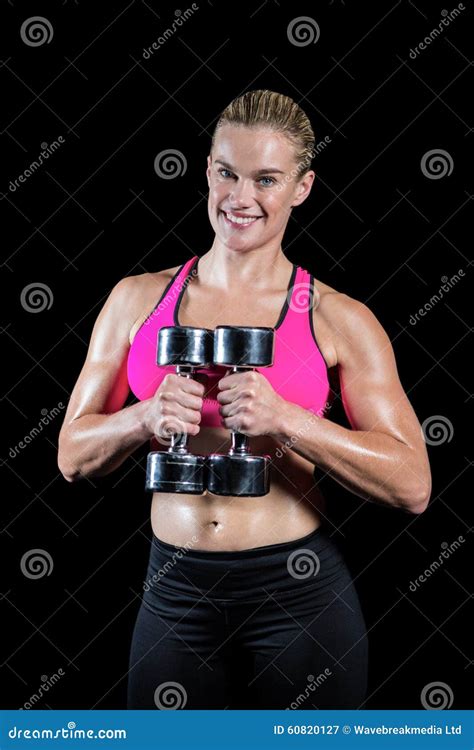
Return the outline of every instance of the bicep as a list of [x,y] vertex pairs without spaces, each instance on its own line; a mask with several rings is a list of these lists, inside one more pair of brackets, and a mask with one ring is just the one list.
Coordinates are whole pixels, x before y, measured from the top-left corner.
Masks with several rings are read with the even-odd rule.
[[356,430],[382,432],[411,447],[419,447],[423,442],[419,422],[400,381],[392,345],[387,334],[370,309],[361,303],[351,301],[349,313],[340,328],[338,355],[341,396],[345,411],[352,428]]
[[68,425],[74,420],[87,414],[111,413],[121,410],[129,394],[127,375],[127,360],[129,348],[129,334],[133,317],[131,288],[134,282],[131,277],[126,277],[116,284],[96,319],[84,363],[71,395],[63,424]]

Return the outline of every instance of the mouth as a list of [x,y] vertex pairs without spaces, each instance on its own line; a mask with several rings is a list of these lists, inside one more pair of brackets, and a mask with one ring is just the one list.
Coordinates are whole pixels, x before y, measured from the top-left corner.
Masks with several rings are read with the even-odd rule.
[[258,222],[264,216],[239,216],[232,213],[220,210],[220,214],[227,225],[235,229],[241,230],[246,229],[252,225]]

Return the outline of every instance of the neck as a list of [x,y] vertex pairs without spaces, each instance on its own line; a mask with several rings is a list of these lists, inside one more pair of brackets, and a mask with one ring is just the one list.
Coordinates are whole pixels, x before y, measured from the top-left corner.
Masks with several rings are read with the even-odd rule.
[[199,277],[201,282],[207,286],[216,287],[226,292],[236,292],[241,285],[257,290],[286,286],[293,265],[285,256],[281,248],[263,247],[250,250],[230,250],[224,246],[214,244],[211,249],[199,259]]

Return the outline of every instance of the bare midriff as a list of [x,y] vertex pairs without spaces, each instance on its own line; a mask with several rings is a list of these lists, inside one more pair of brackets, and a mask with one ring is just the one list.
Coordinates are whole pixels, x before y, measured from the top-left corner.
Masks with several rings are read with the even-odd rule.
[[[214,495],[206,491],[203,495],[189,495],[173,493],[153,493],[151,512],[151,523],[154,534],[160,539],[173,545],[205,550],[238,550],[291,541],[307,535],[321,524],[320,510],[325,513],[324,498],[315,485],[313,476],[314,466],[286,446],[269,437],[249,438],[250,452],[257,455],[269,455],[272,459],[270,492],[262,497],[242,497]],[[230,432],[223,428],[202,428],[198,435],[190,438],[188,444],[190,451],[196,454],[226,453],[230,445]],[[151,450],[164,450],[151,440]]]

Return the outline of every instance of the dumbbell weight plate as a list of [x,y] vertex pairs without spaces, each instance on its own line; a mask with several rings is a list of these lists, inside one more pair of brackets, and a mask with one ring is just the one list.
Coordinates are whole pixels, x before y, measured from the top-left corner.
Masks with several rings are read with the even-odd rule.
[[248,367],[250,368],[271,366],[273,362],[274,350],[274,329],[266,327],[222,326],[217,326],[214,331],[214,364],[228,366]]
[[231,496],[258,497],[269,493],[270,486],[270,456],[264,456],[217,454],[212,454],[207,457],[207,487],[209,492],[220,495]]
[[162,366],[192,366],[196,368],[204,368],[209,366],[213,359],[213,330],[187,326],[163,326],[159,332],[159,342],[157,348],[157,365]]
[[148,453],[145,487],[146,491],[167,492],[186,494],[203,494],[206,487],[205,477],[206,471],[206,457],[189,453],[184,454],[156,451]]

